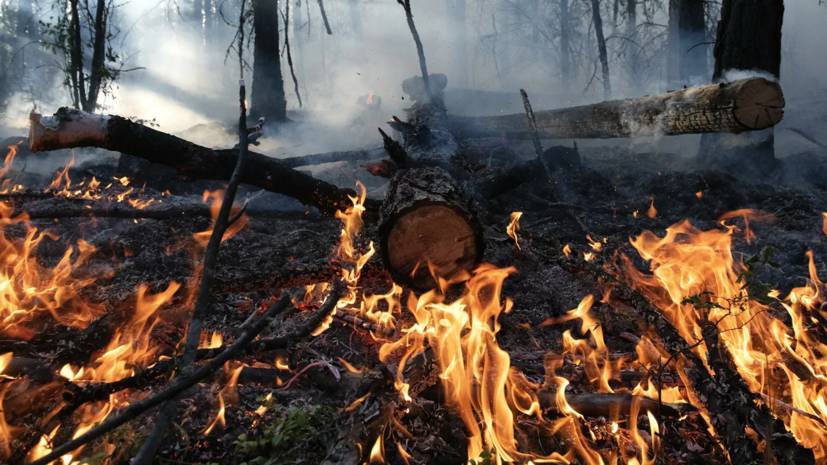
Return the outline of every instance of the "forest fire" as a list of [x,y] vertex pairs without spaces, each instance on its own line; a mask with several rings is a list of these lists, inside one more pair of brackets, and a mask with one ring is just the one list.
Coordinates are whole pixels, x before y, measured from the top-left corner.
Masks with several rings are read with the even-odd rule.
[[[801,26],[783,31],[784,2],[732,0],[718,2],[656,1],[450,2],[227,2],[181,0],[164,18],[136,3],[20,1],[2,5],[0,94],[2,146],[9,147],[0,170],[0,463],[12,465],[214,464],[219,465],[489,465],[522,464],[612,465],[703,464],[827,465],[827,157],[827,147],[811,126],[825,123],[821,88],[781,76],[782,62],[806,76],[813,65],[797,56],[806,40],[783,44]],[[175,54],[157,45],[174,16]],[[137,39],[114,41],[133,19]],[[795,4],[796,18],[823,10]],[[132,42],[154,54],[126,51]],[[212,51],[221,43],[224,67]]]

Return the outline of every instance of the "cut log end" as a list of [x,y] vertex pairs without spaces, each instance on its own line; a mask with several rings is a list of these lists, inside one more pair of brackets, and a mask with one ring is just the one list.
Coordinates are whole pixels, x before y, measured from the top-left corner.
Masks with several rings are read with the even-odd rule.
[[433,285],[432,273],[444,277],[449,277],[472,268],[479,262],[477,238],[473,227],[466,216],[448,206],[436,204],[416,205],[398,216],[388,233],[387,244],[387,260],[397,279],[406,281],[419,288],[426,288]]
[[62,107],[52,116],[44,116],[35,112],[30,112],[29,145],[32,152],[87,146],[104,146],[108,130],[107,127],[110,117],[105,115],[90,114]]
[[435,168],[417,168],[403,171],[395,176],[382,207],[380,230],[382,256],[386,267],[396,282],[422,290],[427,290],[437,287],[433,275],[448,279],[460,273],[470,271],[482,260],[483,244],[481,229],[455,182],[445,171]]
[[745,80],[738,90],[736,97],[734,115],[738,122],[750,130],[760,130],[775,126],[783,119],[785,103],[782,89],[778,83],[762,78]]

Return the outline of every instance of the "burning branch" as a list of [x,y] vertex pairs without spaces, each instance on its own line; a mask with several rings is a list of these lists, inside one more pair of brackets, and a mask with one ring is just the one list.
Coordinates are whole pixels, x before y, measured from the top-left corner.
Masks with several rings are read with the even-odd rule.
[[[30,116],[29,145],[34,152],[76,147],[98,147],[143,158],[153,162],[173,167],[182,174],[201,179],[230,179],[239,154],[235,149],[215,150],[201,146],[118,116],[92,114],[61,107],[53,117],[45,117],[34,112]],[[284,165],[277,160],[254,152],[248,152],[248,168],[240,181],[274,192],[292,197],[307,205],[314,206],[329,215],[350,205],[348,196],[352,191],[342,189]]]
[[154,395],[142,400],[132,403],[117,415],[111,417],[85,433],[55,448],[49,453],[33,461],[28,465],[46,465],[65,454],[70,452],[112,431],[152,409],[173,399],[200,381],[208,377],[223,366],[225,362],[237,358],[255,337],[266,328],[272,318],[290,308],[289,299],[286,295],[272,306],[229,347],[207,363],[190,372],[178,377],[163,390]]

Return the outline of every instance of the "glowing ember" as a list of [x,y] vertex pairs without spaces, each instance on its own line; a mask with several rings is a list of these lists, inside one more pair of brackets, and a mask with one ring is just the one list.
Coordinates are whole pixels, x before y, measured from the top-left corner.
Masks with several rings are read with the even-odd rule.
[[654,219],[657,215],[657,210],[655,207],[654,197],[651,197],[650,200],[649,206],[646,212],[647,217],[651,219]]

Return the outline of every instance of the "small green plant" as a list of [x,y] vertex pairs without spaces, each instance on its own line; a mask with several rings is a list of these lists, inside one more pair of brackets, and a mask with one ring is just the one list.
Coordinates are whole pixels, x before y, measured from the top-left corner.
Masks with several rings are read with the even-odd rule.
[[259,434],[252,436],[245,434],[240,435],[234,443],[236,456],[239,458],[241,465],[276,465],[297,463],[299,457],[305,460],[309,460],[308,453],[315,450],[324,453],[324,447],[312,447],[314,443],[323,443],[323,429],[331,426],[334,413],[331,409],[318,406],[310,407],[291,407],[285,411],[283,415],[264,427]]

